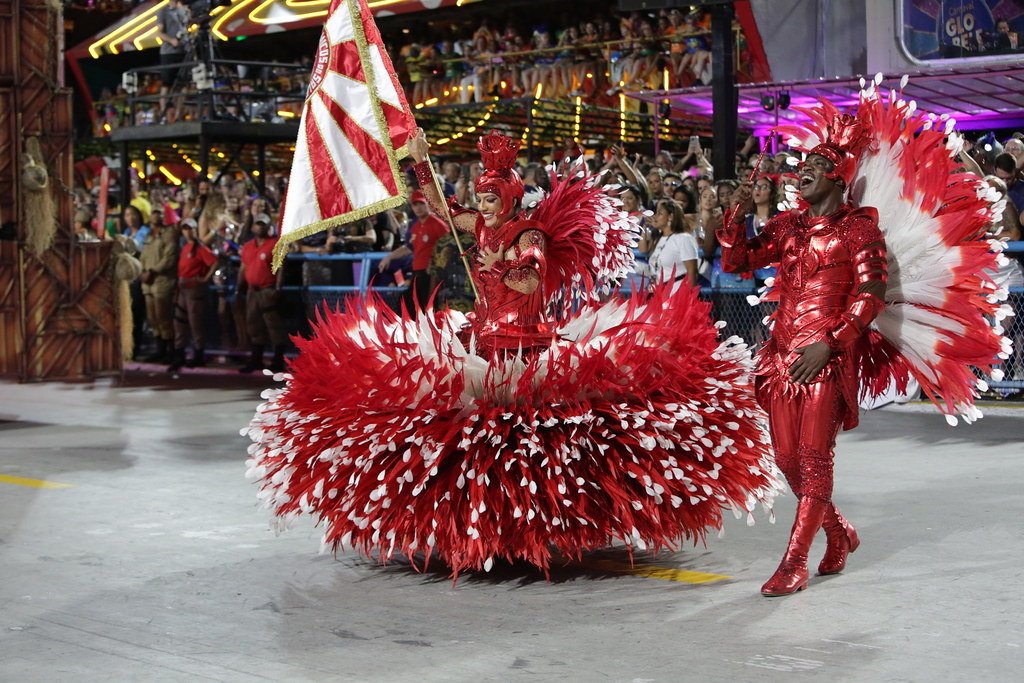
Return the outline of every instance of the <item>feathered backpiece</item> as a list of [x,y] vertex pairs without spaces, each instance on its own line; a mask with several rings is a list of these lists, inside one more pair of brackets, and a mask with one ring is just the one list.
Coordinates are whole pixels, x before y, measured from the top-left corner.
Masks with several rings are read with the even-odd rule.
[[[620,282],[633,270],[635,258],[634,249],[638,243],[641,227],[638,220],[624,211],[620,200],[612,194],[615,186],[601,186],[599,175],[591,174],[583,158],[569,164],[562,172],[551,169],[551,191],[539,202],[530,215],[531,219],[544,225],[549,238],[545,253],[546,271],[544,289],[548,297],[568,306],[574,297],[596,298]],[[563,287],[571,291],[571,296],[562,297]]]
[[871,206],[879,211],[879,226],[887,244],[889,274],[885,307],[856,351],[863,394],[877,396],[893,382],[903,391],[912,375],[952,425],[958,412],[969,422],[982,416],[974,403],[979,391],[988,388],[972,369],[999,380],[1002,372],[991,367],[1012,350],[999,322],[1011,312],[1004,302],[1008,293],[996,285],[990,274],[998,268],[1000,241],[985,238],[986,229],[1001,215],[1004,204],[980,177],[959,171],[955,158],[964,144],[951,119],[917,111],[916,103],[902,99],[905,75],[898,89],[881,94],[881,73],[861,92],[855,118],[860,129],[846,122],[830,102],[807,112],[812,122],[804,127],[786,126],[791,146],[809,152],[827,141],[829,134],[841,134],[857,152],[848,198],[856,206]]

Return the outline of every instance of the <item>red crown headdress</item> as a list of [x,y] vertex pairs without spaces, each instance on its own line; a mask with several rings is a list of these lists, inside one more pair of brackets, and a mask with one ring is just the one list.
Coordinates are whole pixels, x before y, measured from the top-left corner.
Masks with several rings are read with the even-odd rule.
[[849,114],[839,114],[827,123],[825,133],[827,139],[811,150],[810,154],[818,154],[830,160],[835,165],[835,170],[827,176],[833,180],[842,179],[848,188],[851,183],[856,169],[858,158],[869,141],[868,131],[860,120]]
[[478,194],[485,192],[493,192],[501,197],[503,208],[502,218],[511,215],[517,207],[516,200],[521,201],[525,191],[521,178],[514,169],[520,146],[519,141],[491,130],[486,136],[481,136],[477,144],[485,170],[477,179],[475,189]]
[[849,188],[855,174],[858,160],[871,140],[871,133],[864,121],[858,116],[842,112],[829,101],[822,99],[818,107],[813,108],[793,107],[810,117],[810,122],[803,125],[787,125],[779,127],[779,132],[793,137],[789,140],[791,145],[808,153],[823,156],[834,164],[835,170],[825,176],[833,180],[842,179]]
[[487,135],[479,137],[477,145],[484,167],[489,171],[500,171],[512,169],[516,161],[520,147],[519,141],[491,130]]

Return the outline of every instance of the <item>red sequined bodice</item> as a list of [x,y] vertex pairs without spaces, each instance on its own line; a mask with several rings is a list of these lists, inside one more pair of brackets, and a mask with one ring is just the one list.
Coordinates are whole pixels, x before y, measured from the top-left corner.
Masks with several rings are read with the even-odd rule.
[[476,237],[481,251],[498,251],[507,263],[514,261],[517,255],[532,249],[539,255],[530,266],[511,269],[499,266],[484,271],[477,269],[474,275],[478,284],[480,299],[476,305],[473,325],[474,331],[485,345],[498,349],[513,349],[548,345],[554,335],[551,325],[545,320],[543,292],[540,286],[530,294],[518,291],[509,285],[532,269],[543,283],[544,275],[543,248],[544,231],[542,226],[534,221],[515,218],[493,229],[486,228],[481,217],[477,222]]

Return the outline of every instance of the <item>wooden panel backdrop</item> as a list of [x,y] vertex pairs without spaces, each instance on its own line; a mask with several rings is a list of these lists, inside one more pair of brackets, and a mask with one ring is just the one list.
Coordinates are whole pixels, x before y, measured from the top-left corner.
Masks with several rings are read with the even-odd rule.
[[[79,379],[120,373],[122,366],[110,243],[77,245],[72,232],[73,205],[69,190],[73,176],[71,93],[63,84],[63,18],[59,0],[0,0],[0,226],[0,375],[25,381]],[[32,136],[39,137],[57,210],[59,228],[52,248],[37,256],[24,247],[24,207],[20,177],[25,141]]]

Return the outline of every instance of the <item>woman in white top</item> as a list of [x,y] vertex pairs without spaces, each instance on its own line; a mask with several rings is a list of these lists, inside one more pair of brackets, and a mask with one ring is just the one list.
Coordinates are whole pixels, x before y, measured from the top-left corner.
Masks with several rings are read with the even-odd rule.
[[690,224],[686,220],[682,209],[678,203],[670,199],[658,201],[653,218],[653,225],[660,235],[650,254],[648,274],[653,282],[676,281],[673,291],[685,280],[691,287],[697,284],[698,248],[696,239],[690,230]]

